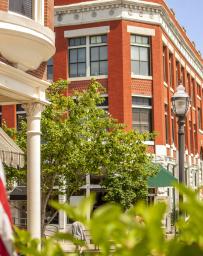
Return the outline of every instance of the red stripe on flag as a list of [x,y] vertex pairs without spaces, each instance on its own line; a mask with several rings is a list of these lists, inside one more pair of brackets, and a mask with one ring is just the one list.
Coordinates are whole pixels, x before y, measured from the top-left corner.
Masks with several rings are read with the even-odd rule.
[[0,239],[0,256],[9,256],[9,255],[4,245],[4,242],[3,244],[1,237]]
[[2,205],[10,221],[10,222],[12,226],[12,220],[9,204],[8,202],[6,190],[3,183],[1,179],[0,180],[0,202]]

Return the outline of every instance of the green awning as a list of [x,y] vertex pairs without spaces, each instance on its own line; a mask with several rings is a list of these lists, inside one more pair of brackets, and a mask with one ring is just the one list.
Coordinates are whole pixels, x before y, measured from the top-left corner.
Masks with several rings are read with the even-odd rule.
[[159,165],[159,169],[158,173],[154,176],[149,178],[148,181],[148,187],[154,188],[157,187],[171,187],[174,182],[178,180],[167,170],[163,167],[164,166]]

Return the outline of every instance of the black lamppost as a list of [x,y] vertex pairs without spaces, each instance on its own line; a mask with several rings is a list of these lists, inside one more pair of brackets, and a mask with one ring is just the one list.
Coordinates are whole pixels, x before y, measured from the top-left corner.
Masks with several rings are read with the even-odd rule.
[[[185,118],[189,109],[190,99],[189,95],[185,92],[185,88],[181,83],[177,88],[177,90],[172,97],[172,101],[173,111],[176,116],[177,118],[178,116],[178,135],[179,163],[179,183],[185,183],[184,167],[184,163],[185,143],[185,139],[184,132]],[[183,197],[179,195],[179,202],[181,202],[183,201]]]

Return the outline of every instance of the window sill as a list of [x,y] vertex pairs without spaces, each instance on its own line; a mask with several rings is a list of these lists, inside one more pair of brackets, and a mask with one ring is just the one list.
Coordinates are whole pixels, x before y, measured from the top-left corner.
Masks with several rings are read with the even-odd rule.
[[203,134],[203,130],[199,129],[200,134]]
[[153,79],[152,76],[148,76],[136,75],[131,74],[131,78],[137,79],[148,80],[152,80]]
[[150,146],[154,146],[154,141],[144,141],[144,144]]
[[94,79],[98,80],[101,79],[107,79],[108,77],[108,75],[101,75],[99,76],[90,76],[86,77],[88,76],[84,77],[80,77],[68,78],[67,80],[71,82],[72,81],[82,81]]

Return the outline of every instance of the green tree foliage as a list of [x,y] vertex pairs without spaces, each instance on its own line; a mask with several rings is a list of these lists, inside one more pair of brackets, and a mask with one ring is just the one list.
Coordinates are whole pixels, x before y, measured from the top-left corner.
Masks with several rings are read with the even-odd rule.
[[[134,131],[125,131],[124,127],[115,120],[105,111],[97,107],[103,100],[100,93],[104,90],[98,82],[92,81],[88,89],[82,92],[75,92],[73,97],[67,97],[64,93],[67,87],[67,81],[59,81],[52,84],[48,91],[47,97],[50,103],[42,114],[41,127],[42,134],[41,157],[42,210],[42,220],[43,232],[46,225],[56,216],[57,212],[47,211],[48,201],[52,198],[57,198],[59,193],[66,193],[68,198],[80,188],[84,183],[86,173],[87,174],[103,175],[104,179],[104,186],[107,192],[106,196],[106,200],[120,202],[125,209],[132,205],[139,199],[145,198],[147,193],[147,177],[152,175],[156,169],[151,165],[150,157],[146,153],[146,147],[143,143],[144,140],[148,139],[149,135],[145,134],[139,134]],[[13,135],[26,154],[26,124],[22,123],[22,130]],[[7,175],[8,179],[12,179],[21,180],[25,179],[26,170],[17,171],[9,168]],[[118,177],[123,177],[118,183]]]
[[[66,204],[59,204],[53,201],[52,204],[56,209],[65,211],[72,219],[77,220],[84,224],[86,229],[90,231],[92,242],[98,246],[100,250],[90,250],[90,246],[82,241],[76,240],[70,233],[57,234],[51,239],[52,243],[48,240],[40,253],[37,247],[25,233],[20,234],[23,231],[18,231],[16,245],[19,250],[23,252],[30,250],[31,253],[22,255],[45,255],[44,252],[48,246],[53,249],[47,252],[46,256],[67,255],[78,255],[125,256],[199,256],[203,255],[203,202],[198,199],[198,193],[190,190],[180,185],[179,190],[184,196],[184,202],[180,206],[183,212],[188,216],[185,221],[182,215],[177,224],[178,234],[169,240],[166,236],[162,225],[162,221],[166,208],[166,204],[157,204],[149,206],[143,203],[139,203],[127,211],[124,212],[118,204],[107,204],[97,209],[92,215],[91,221],[86,220],[86,213],[91,205],[93,207],[93,198],[85,199],[76,209]],[[72,253],[66,253],[60,250],[60,246],[55,241],[66,240],[76,245]],[[55,253],[56,249],[59,251]]]

